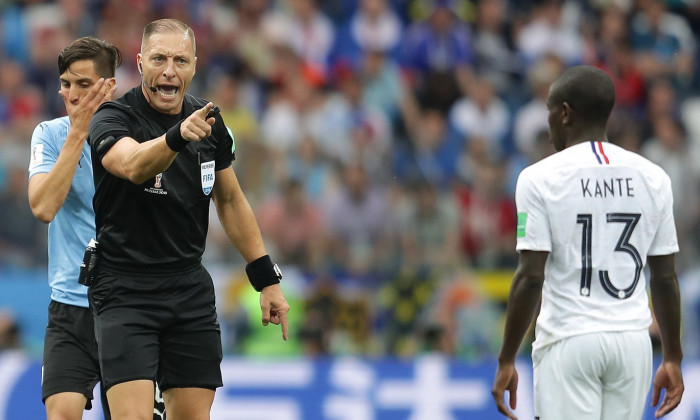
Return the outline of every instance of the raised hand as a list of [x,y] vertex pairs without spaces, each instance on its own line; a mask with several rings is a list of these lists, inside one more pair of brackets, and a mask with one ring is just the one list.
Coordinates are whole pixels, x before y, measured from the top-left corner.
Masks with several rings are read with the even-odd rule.
[[68,90],[60,89],[59,94],[63,99],[72,127],[87,133],[88,128],[91,118],[99,106],[103,103],[110,100],[117,88],[116,83],[112,83],[104,78],[100,78],[87,91],[82,94],[78,93],[77,96],[71,95]]
[[190,141],[198,142],[211,135],[213,125],[215,121],[215,117],[206,118],[207,115],[214,106],[212,102],[210,102],[202,108],[194,112],[187,118],[183,121],[180,127],[180,132],[183,139]]

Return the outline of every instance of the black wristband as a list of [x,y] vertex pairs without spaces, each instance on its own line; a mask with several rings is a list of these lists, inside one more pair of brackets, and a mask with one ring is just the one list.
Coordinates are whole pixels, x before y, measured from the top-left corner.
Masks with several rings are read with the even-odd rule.
[[176,152],[179,152],[186,147],[189,142],[183,138],[180,131],[181,121],[172,127],[167,131],[165,135],[165,139],[166,143],[170,149]]
[[265,255],[247,264],[245,270],[251,284],[256,291],[260,292],[264,288],[271,285],[278,284],[282,278],[282,274],[277,264],[273,264],[269,255]]

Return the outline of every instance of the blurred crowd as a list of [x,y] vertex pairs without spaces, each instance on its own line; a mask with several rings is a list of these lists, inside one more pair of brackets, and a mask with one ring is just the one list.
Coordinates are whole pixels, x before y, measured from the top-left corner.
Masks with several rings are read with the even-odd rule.
[[[521,169],[554,152],[548,140],[546,100],[548,86],[565,67],[577,64],[596,65],[611,74],[617,88],[617,105],[609,126],[609,140],[659,163],[671,176],[674,188],[676,221],[682,250],[677,259],[680,276],[700,266],[700,79],[697,71],[700,0],[118,0],[0,1],[0,267],[35,267],[46,263],[46,228],[32,217],[26,197],[30,134],[39,121],[64,115],[55,60],[59,51],[78,36],[93,35],[115,42],[126,59],[117,74],[118,96],[141,82],[135,64],[144,25],[155,18],[174,17],[192,25],[197,39],[197,71],[189,93],[214,101],[235,137],[235,170],[258,219],[269,251],[297,286],[291,298],[297,354],[333,354],[408,355],[432,350],[467,358],[493,357],[501,337],[504,293],[488,293],[481,279],[496,272],[509,279],[516,264],[514,186]],[[256,345],[257,318],[243,286],[242,261],[213,216],[204,263],[230,267],[219,301],[228,353],[264,352],[265,345]]]

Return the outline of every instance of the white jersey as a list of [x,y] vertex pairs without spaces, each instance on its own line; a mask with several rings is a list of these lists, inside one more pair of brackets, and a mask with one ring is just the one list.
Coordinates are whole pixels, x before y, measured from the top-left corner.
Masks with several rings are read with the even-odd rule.
[[670,178],[660,167],[640,156],[609,143],[590,141],[570,147],[526,168],[519,177],[516,189],[516,202],[518,214],[517,250],[548,251],[540,312],[537,321],[533,352],[566,337],[592,332],[646,329],[652,322],[643,270],[648,255],[669,255],[679,251],[672,209],[673,203]]

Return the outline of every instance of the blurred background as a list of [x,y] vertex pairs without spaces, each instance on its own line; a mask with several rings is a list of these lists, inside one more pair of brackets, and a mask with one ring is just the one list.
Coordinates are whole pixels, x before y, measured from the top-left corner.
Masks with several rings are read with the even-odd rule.
[[[268,250],[285,274],[283,287],[291,306],[290,341],[283,344],[277,328],[260,328],[258,297],[246,281],[242,260],[220,227],[213,207],[205,263],[215,278],[225,354],[234,360],[283,357],[287,360],[330,360],[347,357],[411,361],[422,355],[442,355],[450,360],[491,369],[501,341],[505,302],[516,262],[514,186],[520,170],[553,152],[548,136],[545,100],[549,84],[568,66],[585,63],[605,69],[616,83],[617,103],[608,128],[610,141],[641,154],[663,167],[673,179],[675,213],[681,251],[676,260],[683,294],[685,355],[692,361],[700,356],[700,78],[697,71],[700,0],[118,0],[0,1],[0,350],[40,360],[49,294],[46,278],[46,227],[31,216],[26,193],[30,136],[37,123],[66,114],[60,96],[56,60],[58,53],[75,38],[89,34],[112,41],[121,49],[125,60],[117,74],[118,96],[140,83],[136,65],[143,25],[157,18],[174,17],[193,27],[197,42],[197,71],[189,93],[214,101],[234,135],[236,159],[233,166],[258,219]],[[529,357],[529,345],[523,345],[522,356]]]

